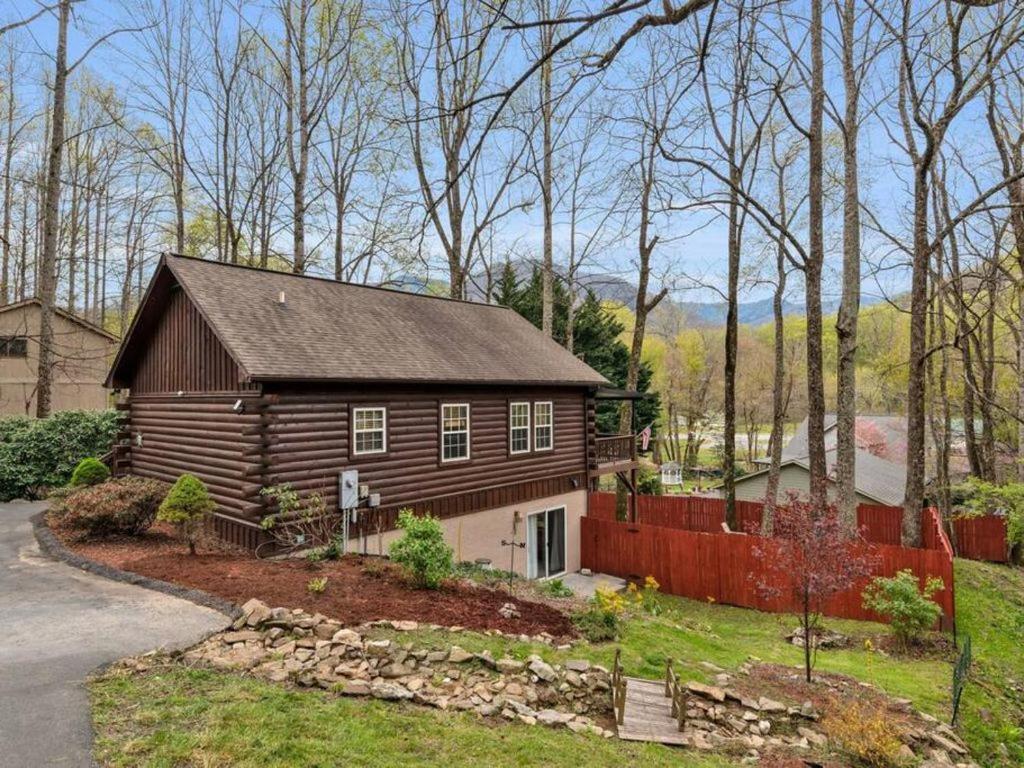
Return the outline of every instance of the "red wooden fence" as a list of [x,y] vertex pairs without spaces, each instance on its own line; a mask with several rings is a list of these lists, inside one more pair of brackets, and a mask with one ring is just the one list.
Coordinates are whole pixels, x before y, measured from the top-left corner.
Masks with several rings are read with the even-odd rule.
[[1007,527],[1005,518],[992,515],[960,518],[952,520],[959,556],[971,559],[998,562],[1008,562]]
[[[639,523],[692,531],[719,532],[725,519],[725,499],[694,496],[659,496],[637,495],[637,515]],[[862,504],[858,509],[858,523],[867,542],[900,546],[901,540],[902,508]],[[756,533],[760,528],[763,503],[737,500],[738,531]],[[614,522],[616,509],[615,493],[590,493],[589,516]]]
[[[621,523],[605,519],[603,513],[581,519],[581,565],[596,572],[636,579],[652,574],[666,593],[772,612],[797,612],[799,608],[792,590],[784,583],[775,584],[777,596],[766,597],[759,585],[765,578],[786,579],[787,575],[763,569],[763,559],[777,543],[759,537],[722,533],[708,533],[644,524]],[[942,628],[951,629],[954,619],[952,552],[941,544],[944,534],[938,541],[940,548],[911,549],[889,545],[873,545],[878,560],[874,575],[889,576],[909,567],[921,580],[931,577],[940,577],[947,587],[932,598],[943,608]],[[858,584],[832,598],[825,607],[826,616],[877,621],[881,618],[863,608],[861,593],[865,584]],[[760,555],[754,550],[770,550]]]

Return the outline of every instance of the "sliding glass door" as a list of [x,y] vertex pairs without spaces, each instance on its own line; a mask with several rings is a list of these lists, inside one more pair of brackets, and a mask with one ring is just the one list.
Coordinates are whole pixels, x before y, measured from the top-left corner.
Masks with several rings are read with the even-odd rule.
[[566,560],[566,511],[563,506],[529,515],[527,519],[527,546],[528,556],[527,570],[528,579],[544,578],[564,572]]

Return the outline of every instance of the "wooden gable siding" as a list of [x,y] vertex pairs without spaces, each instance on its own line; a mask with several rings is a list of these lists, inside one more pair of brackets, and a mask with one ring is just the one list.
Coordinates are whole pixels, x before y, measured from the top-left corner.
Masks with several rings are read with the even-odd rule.
[[132,394],[173,393],[229,392],[254,389],[255,385],[243,384],[239,368],[184,291],[177,287],[172,290],[166,306],[135,369],[130,386]]
[[[513,484],[570,476],[586,477],[586,420],[583,390],[541,389],[528,390],[448,388],[394,389],[378,386],[368,389],[303,394],[282,392],[266,405],[268,454],[267,476],[272,483],[289,483],[298,490],[323,492],[330,509],[337,506],[337,473],[344,468],[359,469],[360,483],[368,485],[371,493],[381,493],[381,507],[414,504],[426,499],[467,494]],[[518,455],[509,455],[508,410],[511,400],[552,401],[554,413],[554,450]],[[388,454],[377,456],[350,456],[350,410],[354,404],[387,407]],[[439,462],[440,403],[470,403],[470,461],[444,463]]]
[[131,473],[172,483],[183,473],[192,473],[204,481],[222,513],[257,519],[263,509],[259,503],[261,455],[262,447],[258,431],[260,416],[257,408],[248,408],[240,415],[233,410],[234,396],[219,397],[133,397],[129,403],[129,417],[124,430],[129,442],[126,456]]

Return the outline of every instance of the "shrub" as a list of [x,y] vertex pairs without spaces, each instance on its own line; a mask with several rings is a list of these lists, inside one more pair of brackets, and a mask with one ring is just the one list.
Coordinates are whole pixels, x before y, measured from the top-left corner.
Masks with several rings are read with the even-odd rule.
[[942,614],[941,607],[929,598],[945,587],[944,582],[938,578],[928,578],[922,590],[917,578],[910,569],[899,571],[893,578],[877,577],[865,589],[863,596],[864,607],[888,618],[892,629],[899,643],[903,648],[932,628]]
[[453,549],[445,543],[441,526],[438,520],[429,515],[417,516],[408,508],[399,511],[398,528],[404,531],[404,535],[390,546],[390,555],[393,560],[404,568],[416,587],[434,589],[438,588],[443,580],[453,575]]
[[341,539],[341,518],[339,514],[328,512],[323,493],[313,492],[301,497],[289,483],[261,488],[261,495],[273,499],[277,505],[277,511],[263,518],[260,526],[273,537],[279,547],[287,551],[300,547],[309,547],[321,550],[319,559],[336,559],[340,554],[344,543]]
[[573,597],[573,590],[564,584],[563,580],[559,578],[555,578],[542,583],[541,591],[548,596],[556,598],[564,598]]
[[573,615],[572,620],[578,631],[590,642],[603,642],[613,640],[618,636],[620,628],[620,621],[626,606],[625,598],[618,592],[608,587],[598,586],[588,608]]
[[662,495],[663,489],[659,472],[646,468],[642,468],[639,472],[637,484],[637,492],[642,495]]
[[872,768],[893,768],[901,764],[900,750],[903,743],[899,732],[884,712],[864,710],[858,702],[839,708],[825,717],[822,723],[823,729],[830,739],[848,756],[858,764]]
[[307,583],[307,591],[313,595],[320,595],[324,593],[327,587],[328,579],[325,577],[311,578]]
[[617,639],[619,631],[619,621],[616,615],[591,607],[585,610],[575,613],[571,618],[572,623],[584,638],[593,643],[606,642]]
[[0,419],[0,501],[8,501],[15,498],[38,498],[45,494],[46,489],[64,485],[81,459],[87,456],[100,456],[111,449],[117,429],[119,416],[114,410],[101,411],[61,411],[46,419],[32,419],[21,417]]
[[92,457],[88,457],[79,462],[72,473],[70,481],[70,485],[75,487],[95,485],[104,481],[110,477],[110,472],[107,466],[97,459]]
[[56,501],[51,508],[51,516],[59,525],[72,529],[85,531],[88,536],[97,537],[116,535],[138,535],[148,529],[155,519],[158,509],[168,490],[168,486],[160,481],[139,477],[127,476],[108,480],[96,485],[79,488]]
[[175,482],[158,510],[157,519],[176,525],[188,545],[189,553],[194,555],[196,551],[196,540],[205,517],[214,510],[215,506],[204,483],[192,474],[183,474]]

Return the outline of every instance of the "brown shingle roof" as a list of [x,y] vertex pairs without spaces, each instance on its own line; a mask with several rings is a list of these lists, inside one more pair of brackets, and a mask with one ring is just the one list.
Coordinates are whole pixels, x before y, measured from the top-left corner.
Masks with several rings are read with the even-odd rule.
[[[165,256],[163,261],[233,357],[251,380],[338,381],[386,381],[600,385],[607,383],[604,378],[512,310],[498,306],[447,299],[231,265],[187,257]],[[286,302],[278,302],[282,291]]]

